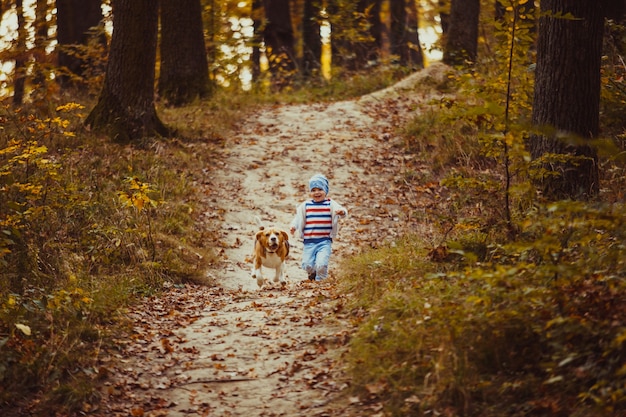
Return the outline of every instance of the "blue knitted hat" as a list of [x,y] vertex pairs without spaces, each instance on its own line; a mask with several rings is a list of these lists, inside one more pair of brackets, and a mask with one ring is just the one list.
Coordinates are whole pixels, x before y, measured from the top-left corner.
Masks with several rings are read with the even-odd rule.
[[309,188],[310,192],[313,188],[318,188],[324,190],[324,191],[327,195],[329,191],[329,184],[328,180],[324,175],[320,174],[314,174],[309,181]]

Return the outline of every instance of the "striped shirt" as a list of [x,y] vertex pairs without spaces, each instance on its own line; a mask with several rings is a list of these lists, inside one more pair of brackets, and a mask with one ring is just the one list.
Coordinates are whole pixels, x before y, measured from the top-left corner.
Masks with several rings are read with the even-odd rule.
[[332,230],[332,225],[331,206],[330,199],[327,199],[321,202],[308,201],[305,203],[306,219],[303,235],[304,239],[304,243],[315,243],[330,239],[330,235]]

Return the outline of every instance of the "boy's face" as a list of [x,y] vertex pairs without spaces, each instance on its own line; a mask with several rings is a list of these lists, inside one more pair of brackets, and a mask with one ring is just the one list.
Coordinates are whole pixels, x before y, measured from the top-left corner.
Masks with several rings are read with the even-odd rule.
[[321,202],[325,200],[326,198],[326,194],[323,189],[317,188],[312,188],[310,192],[310,197],[316,202]]

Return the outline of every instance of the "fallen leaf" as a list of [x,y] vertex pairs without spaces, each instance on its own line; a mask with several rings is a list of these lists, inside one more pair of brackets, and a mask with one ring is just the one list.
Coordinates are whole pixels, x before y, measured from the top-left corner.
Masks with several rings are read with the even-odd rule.
[[16,322],[15,327],[18,329],[24,334],[27,336],[30,336],[31,334],[31,328],[28,326],[23,324],[17,323]]

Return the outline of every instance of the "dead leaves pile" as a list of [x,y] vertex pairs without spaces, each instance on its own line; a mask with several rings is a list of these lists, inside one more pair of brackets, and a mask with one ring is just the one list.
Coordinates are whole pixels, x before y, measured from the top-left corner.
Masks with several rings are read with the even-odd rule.
[[[347,382],[341,380],[341,370],[336,367],[337,352],[349,342],[350,328],[342,319],[343,299],[334,295],[331,281],[321,284],[303,282],[285,289],[270,288],[254,293],[190,285],[173,288],[163,295],[148,298],[128,312],[129,328],[123,338],[118,338],[101,361],[101,373],[110,375],[102,391],[103,399],[101,407],[93,416],[241,415],[249,408],[254,408],[254,415],[267,416],[290,415],[315,415],[333,415],[323,409],[331,397],[347,387]],[[259,398],[257,394],[267,390],[254,388],[258,384],[273,386],[269,397]],[[319,326],[326,330],[320,335]]]

